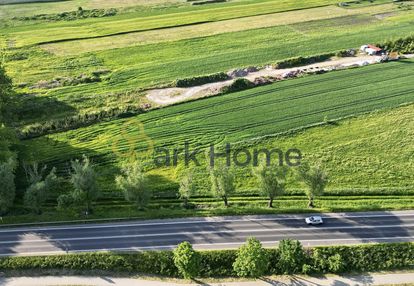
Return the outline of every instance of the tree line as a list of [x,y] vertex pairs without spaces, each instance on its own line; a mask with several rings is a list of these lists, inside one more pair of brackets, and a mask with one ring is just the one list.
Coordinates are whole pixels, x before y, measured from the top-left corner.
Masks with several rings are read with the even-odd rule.
[[[57,198],[57,208],[66,209],[74,207],[82,207],[86,216],[93,211],[93,205],[101,195],[98,183],[98,178],[96,167],[86,155],[81,158],[70,162],[71,169],[68,177],[73,189],[69,192],[61,195]],[[23,198],[24,206],[33,213],[40,214],[51,193],[63,179],[58,177],[54,167],[48,173],[46,166],[41,167],[37,162],[23,166],[26,176],[27,185]],[[136,162],[125,166],[115,180],[117,188],[122,191],[126,200],[132,203],[140,210],[144,210],[148,205],[152,197],[148,177],[140,164]],[[253,168],[252,172],[256,178],[259,191],[261,195],[267,197],[269,209],[273,207],[274,201],[285,193],[287,183],[286,176],[290,172],[289,167],[269,165],[263,161],[258,166]],[[308,208],[314,208],[314,197],[322,195],[328,182],[328,176],[320,165],[311,166],[305,163],[298,167],[295,171],[297,178],[303,182],[308,200]],[[223,202],[225,207],[230,207],[229,200],[236,189],[233,170],[223,164],[217,164],[209,169],[209,177],[212,195]],[[14,180],[15,160],[10,160],[0,164],[0,184],[2,184],[0,202],[0,214],[5,214],[12,207],[16,191]],[[189,169],[181,176],[179,184],[178,195],[182,202],[183,207],[188,209],[193,207],[190,202],[198,187],[193,178],[193,170]]]

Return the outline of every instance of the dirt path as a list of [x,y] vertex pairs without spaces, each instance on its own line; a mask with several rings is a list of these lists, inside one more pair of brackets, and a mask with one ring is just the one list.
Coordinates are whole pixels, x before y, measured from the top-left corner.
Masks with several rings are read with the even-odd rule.
[[[169,88],[149,90],[146,95],[149,101],[162,106],[169,105],[186,100],[210,96],[218,94],[223,87],[231,85],[231,83],[236,79],[219,82],[216,82],[194,87],[184,88]],[[355,57],[335,58],[322,62],[304,66],[284,69],[274,69],[270,67],[267,67],[258,71],[249,73],[242,77],[251,81],[263,77],[276,77],[292,71],[305,70],[311,70],[315,71],[335,67],[346,67],[356,65],[371,64],[376,63],[379,57],[364,55],[359,55]]]

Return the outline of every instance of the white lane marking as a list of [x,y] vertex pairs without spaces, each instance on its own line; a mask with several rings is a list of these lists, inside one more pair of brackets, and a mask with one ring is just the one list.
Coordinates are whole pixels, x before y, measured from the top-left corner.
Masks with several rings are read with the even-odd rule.
[[[114,239],[130,238],[149,237],[167,236],[190,235],[212,234],[235,233],[263,232],[295,231],[302,231],[306,232],[311,231],[336,230],[349,229],[369,229],[392,228],[401,229],[405,230],[406,227],[414,227],[414,224],[405,224],[400,225],[391,225],[369,226],[339,226],[312,228],[313,227],[283,228],[279,228],[269,229],[265,228],[249,229],[245,229],[239,230],[235,229],[231,230],[213,231],[200,231],[190,232],[186,231],[182,232],[162,233],[153,233],[130,235],[101,236],[78,237],[43,239],[25,240],[23,239],[7,241],[0,241],[0,244],[4,244],[17,243],[21,244],[25,243],[48,242],[78,241],[89,240]],[[300,236],[300,233],[296,234]]]
[[335,214],[327,216],[322,214],[311,214],[295,217],[267,217],[263,218],[251,217],[248,216],[244,218],[234,219],[207,218],[203,220],[196,220],[180,221],[182,220],[159,222],[138,223],[122,224],[106,224],[98,225],[94,224],[86,225],[66,226],[60,227],[38,227],[26,228],[0,229],[0,233],[24,232],[31,231],[43,231],[66,230],[89,229],[114,228],[144,226],[171,225],[189,224],[200,223],[215,223],[238,222],[272,221],[301,220],[305,219],[305,216],[318,215],[325,219],[336,218],[342,219],[353,218],[370,218],[393,217],[399,218],[400,217],[410,217],[414,216],[414,213],[408,213],[394,214],[390,213],[390,214],[357,215],[341,214]]
[[[178,245],[165,245],[163,246],[150,246],[140,247],[118,248],[87,249],[83,250],[69,250],[68,252],[64,251],[50,251],[36,252],[16,253],[0,254],[0,257],[9,256],[32,256],[53,255],[77,253],[94,252],[105,252],[118,251],[120,252],[154,250],[162,250],[173,249]],[[389,237],[363,238],[355,238],[333,239],[320,239],[300,240],[303,245],[310,243],[319,242],[321,241],[326,243],[320,244],[312,244],[312,246],[323,246],[330,245],[328,242],[343,241],[348,243],[354,241],[356,242],[351,244],[362,244],[375,243],[379,241],[388,241],[403,240],[409,242],[414,240],[414,236],[402,236],[400,237]],[[238,247],[244,244],[244,242],[230,242],[226,243],[213,243],[193,244],[193,247],[200,250],[207,249],[220,249],[220,246],[227,247]],[[271,244],[273,245],[277,245],[279,241],[262,241],[262,244],[267,245]],[[214,246],[217,248],[202,248],[205,247],[210,247]],[[337,245],[341,245],[340,243]]]

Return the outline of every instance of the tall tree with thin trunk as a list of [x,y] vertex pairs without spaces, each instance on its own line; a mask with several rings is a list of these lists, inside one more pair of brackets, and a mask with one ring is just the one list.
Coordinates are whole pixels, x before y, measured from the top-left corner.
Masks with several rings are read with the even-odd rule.
[[1,57],[0,59],[0,122],[6,122],[10,121],[8,117],[11,113],[10,109],[12,105],[11,103],[13,94],[12,83],[12,82],[11,78],[7,75],[1,60]]
[[223,200],[225,206],[228,207],[228,199],[231,194],[235,191],[234,177],[233,173],[227,165],[218,163],[215,166],[210,168],[211,189],[214,195],[219,198]]
[[48,175],[44,175],[47,168],[47,166],[40,168],[37,163],[32,163],[34,164],[24,166],[26,174],[27,180],[29,184],[24,195],[24,203],[27,209],[28,209],[35,213],[40,214],[43,206],[50,194],[50,191],[56,186],[58,182],[58,178],[56,175],[56,170],[57,169],[53,168]]
[[97,184],[97,176],[93,165],[88,157],[84,155],[82,161],[78,160],[72,161],[71,166],[72,171],[70,180],[74,188],[74,190],[71,195],[75,203],[81,204],[84,203],[86,208],[86,212],[89,213],[92,211],[92,203],[97,200],[100,194]]
[[116,178],[116,184],[120,190],[124,191],[125,199],[128,201],[132,202],[140,209],[144,209],[148,204],[151,198],[151,192],[148,185],[148,181],[147,177],[143,171],[141,165],[138,163],[134,163],[123,168],[122,175]]
[[253,172],[257,179],[259,183],[259,187],[260,191],[263,196],[267,196],[269,200],[268,203],[268,207],[271,208],[273,207],[273,202],[275,198],[284,194],[286,185],[286,177],[289,169],[285,166],[281,166],[267,165],[265,161],[262,161],[259,166],[253,169]]
[[324,192],[329,180],[328,181],[328,176],[321,166],[321,165],[310,166],[308,163],[303,163],[298,169],[298,174],[300,179],[306,186],[305,192],[308,197],[308,207],[313,209],[314,205],[314,198],[317,196],[321,196]]
[[15,194],[16,190],[14,179],[15,178],[14,171],[15,167],[15,163],[13,159],[10,159],[6,162],[0,163],[0,215],[7,213],[12,206],[15,198]]
[[181,179],[180,181],[179,192],[179,196],[183,201],[184,207],[187,208],[189,207],[189,200],[194,194],[196,190],[196,186],[193,179],[193,172],[192,170],[188,170]]

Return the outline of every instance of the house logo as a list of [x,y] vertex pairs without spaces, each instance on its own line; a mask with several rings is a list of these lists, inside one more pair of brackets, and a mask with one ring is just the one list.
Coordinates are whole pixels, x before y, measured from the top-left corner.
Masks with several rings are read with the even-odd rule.
[[119,133],[113,135],[109,142],[111,146],[112,151],[116,158],[123,161],[132,162],[143,160],[141,159],[152,156],[154,149],[154,145],[153,141],[145,132],[145,128],[143,123],[139,121],[135,120],[126,121],[120,129]]

